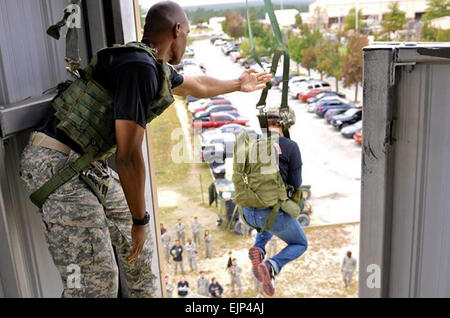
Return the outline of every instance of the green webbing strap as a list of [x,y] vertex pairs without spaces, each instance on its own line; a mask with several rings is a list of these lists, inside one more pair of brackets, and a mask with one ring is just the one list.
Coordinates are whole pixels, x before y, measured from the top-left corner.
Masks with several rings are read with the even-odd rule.
[[246,0],[247,10],[247,16],[248,26],[249,38],[251,49],[252,56],[257,64],[264,70],[264,68],[262,64],[256,51],[253,35],[251,24],[249,7],[248,4],[248,0]]
[[275,222],[281,207],[281,203],[277,203],[272,209],[271,213],[269,215],[266,219],[265,223],[263,227],[260,231],[260,233],[262,233],[269,230],[274,224]]
[[42,186],[37,190],[33,192],[30,196],[31,201],[39,208],[41,209],[47,199],[54,191],[67,182],[86,168],[89,164],[95,160],[95,152],[91,152],[84,155],[79,158],[78,159],[61,170],[53,176]]
[[[271,0],[264,0],[265,5],[265,9],[269,17],[275,37],[278,43],[279,49],[275,51],[272,63],[271,70],[272,75],[275,76],[281,55],[283,55],[283,69],[282,92],[282,99],[280,108],[281,110],[289,108],[288,103],[288,86],[290,66],[290,57],[286,46],[283,41],[281,32],[274,10]],[[250,19],[250,13],[248,4],[248,0],[246,0],[247,8],[247,16],[250,42],[252,55],[257,63],[262,67],[256,52]],[[269,82],[262,92],[256,107],[260,110],[260,114],[266,103],[268,92],[272,86]],[[259,117],[261,123],[265,122],[261,113]]]

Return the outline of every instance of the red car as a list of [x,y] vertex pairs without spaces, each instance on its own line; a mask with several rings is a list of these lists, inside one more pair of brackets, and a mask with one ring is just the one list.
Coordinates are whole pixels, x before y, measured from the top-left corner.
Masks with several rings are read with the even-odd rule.
[[192,122],[192,126],[194,130],[202,130],[212,128],[217,128],[227,124],[237,124],[245,126],[247,125],[248,121],[246,118],[236,117],[228,113],[224,112],[218,112],[212,114],[210,116],[199,119]]
[[324,91],[323,89],[317,88],[312,88],[314,89],[309,89],[307,92],[301,93],[298,94],[298,99],[305,103],[306,103],[309,98],[311,98],[315,97],[321,93],[325,92]]
[[360,145],[362,145],[362,130],[360,130],[356,132],[353,137],[356,142]]

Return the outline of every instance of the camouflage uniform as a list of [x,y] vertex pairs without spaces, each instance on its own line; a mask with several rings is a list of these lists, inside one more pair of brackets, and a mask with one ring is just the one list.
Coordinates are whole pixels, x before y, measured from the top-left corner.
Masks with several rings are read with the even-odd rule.
[[240,277],[242,272],[242,268],[238,265],[232,265],[228,268],[228,272],[230,276],[230,283],[232,290],[233,293],[235,293],[235,287],[237,287],[239,296],[242,295],[242,284],[241,279]]
[[212,258],[212,238],[211,234],[208,235],[204,237],[205,244],[205,248],[206,258]]
[[200,236],[201,224],[197,221],[193,221],[191,224],[191,228],[193,235],[193,240],[196,245],[197,243],[197,246],[200,246]]
[[209,280],[206,276],[204,277],[200,276],[197,281],[197,293],[202,296],[207,297],[208,297],[209,293],[209,284],[210,286]]
[[183,246],[185,243],[185,233],[186,227],[184,223],[178,223],[175,225],[175,229],[177,236],[177,241],[178,239]]
[[[151,240],[149,236],[139,257],[133,263],[126,260],[132,250],[131,231],[132,224],[130,212],[117,174],[109,168],[104,165],[105,177],[109,183],[109,189],[106,200],[106,209],[101,205],[96,197],[87,186],[77,175],[50,195],[40,211],[47,243],[54,262],[61,276],[64,288],[62,297],[117,297],[118,291],[118,269],[113,250],[114,245],[126,279],[130,296],[135,297],[152,297],[155,292],[155,277],[151,270],[152,248]],[[68,155],[42,147],[32,145],[28,145],[22,154],[20,165],[20,174],[28,191],[32,192],[42,186],[56,172],[69,163],[73,162],[80,156],[73,151]],[[74,265],[80,267],[80,287],[69,283],[72,278],[70,269]],[[95,169],[92,164],[90,169]]]
[[188,260],[189,265],[191,269],[191,271],[196,271],[197,269],[197,248],[195,243],[193,242],[189,243],[188,241],[185,246],[186,253]]
[[164,252],[164,256],[166,260],[167,263],[170,263],[170,258],[171,258],[170,254],[171,244],[171,238],[167,231],[162,235],[162,237],[161,238],[163,246]]
[[173,298],[174,285],[170,282],[166,282],[166,288],[167,298]]

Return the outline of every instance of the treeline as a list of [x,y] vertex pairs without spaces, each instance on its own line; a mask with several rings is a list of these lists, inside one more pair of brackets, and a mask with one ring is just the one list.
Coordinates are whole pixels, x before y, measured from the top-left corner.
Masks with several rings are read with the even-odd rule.
[[[236,7],[225,9],[208,9],[200,8],[193,10],[186,9],[186,13],[192,24],[197,24],[205,22],[208,22],[210,18],[215,17],[223,17],[228,14],[232,14],[236,13],[242,16],[246,16],[246,6]],[[258,19],[265,19],[265,10],[263,5],[260,6],[252,6],[250,9],[253,15]],[[300,5],[291,4],[289,5],[284,5],[284,9],[296,9],[302,12],[308,11],[308,5],[304,4]],[[280,5],[273,5],[276,10],[280,9]]]

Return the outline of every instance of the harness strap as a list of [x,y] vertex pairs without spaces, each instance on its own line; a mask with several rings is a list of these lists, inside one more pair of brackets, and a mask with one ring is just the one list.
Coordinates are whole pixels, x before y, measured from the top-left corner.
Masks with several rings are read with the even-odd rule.
[[64,168],[51,177],[46,183],[37,190],[33,192],[30,196],[31,201],[39,208],[41,209],[48,197],[61,186],[63,185],[75,176],[79,174],[92,163],[95,159],[95,152],[85,154],[72,163],[69,164]]

